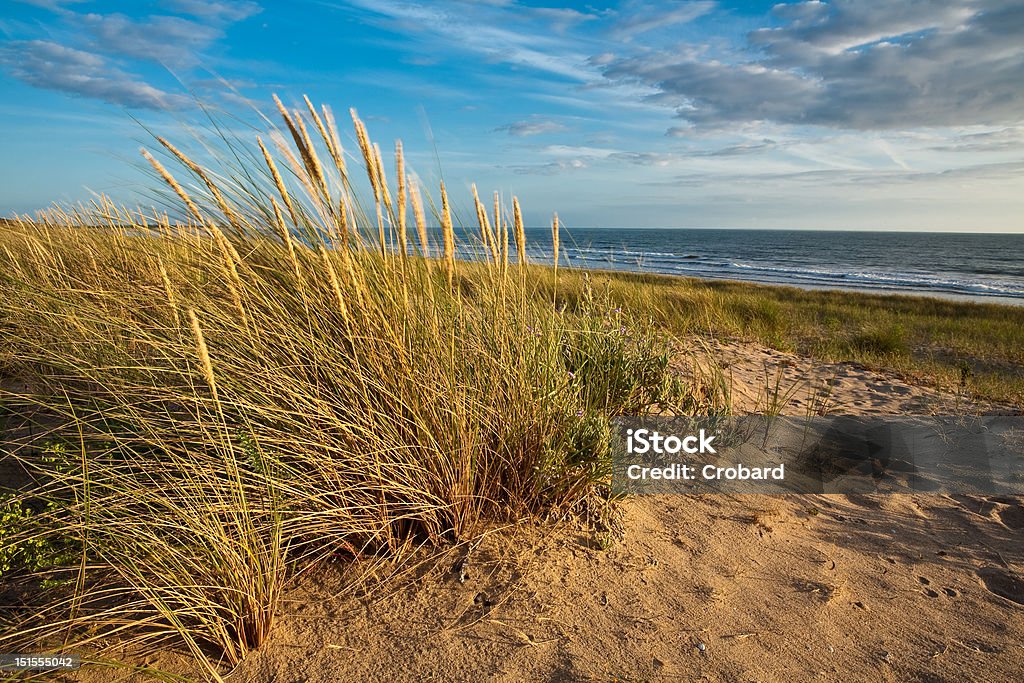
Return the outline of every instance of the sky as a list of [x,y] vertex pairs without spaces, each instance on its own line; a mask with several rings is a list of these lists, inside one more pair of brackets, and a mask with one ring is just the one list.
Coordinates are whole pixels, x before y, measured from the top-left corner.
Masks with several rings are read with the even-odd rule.
[[[520,197],[528,224],[543,225],[556,209],[564,225],[570,227],[716,227],[1024,232],[1024,4],[1018,0],[842,0],[798,2],[540,2],[533,0],[164,0],[115,3],[83,0],[4,0],[0,29],[0,214],[23,212],[104,193],[133,204],[153,185],[138,151],[153,131],[180,142],[210,109],[235,134],[253,137],[261,123],[255,111],[273,112],[272,92],[296,106],[304,95],[333,107],[341,124],[349,107],[356,108],[383,149],[401,137],[413,170],[428,184],[440,178],[465,202],[469,185]],[[356,150],[350,128],[342,140]]]

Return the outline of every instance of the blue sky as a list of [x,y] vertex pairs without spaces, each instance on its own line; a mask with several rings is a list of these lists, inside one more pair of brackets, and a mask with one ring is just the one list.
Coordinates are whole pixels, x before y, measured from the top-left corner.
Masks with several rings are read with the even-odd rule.
[[76,201],[101,191],[130,202],[151,180],[140,172],[138,148],[147,138],[140,122],[177,140],[188,137],[185,127],[202,119],[194,98],[210,103],[238,133],[249,136],[254,105],[271,112],[271,92],[294,104],[305,94],[334,108],[341,122],[348,107],[356,107],[383,148],[401,137],[417,174],[430,182],[442,171],[451,188],[478,186],[520,196],[529,222],[542,224],[555,209],[568,226],[762,227],[1024,231],[1024,4],[1016,0],[834,0],[830,2],[549,2],[502,0],[353,0],[345,1],[169,0],[114,3],[83,0],[23,0],[5,3],[0,26],[0,213],[31,211],[55,201]]

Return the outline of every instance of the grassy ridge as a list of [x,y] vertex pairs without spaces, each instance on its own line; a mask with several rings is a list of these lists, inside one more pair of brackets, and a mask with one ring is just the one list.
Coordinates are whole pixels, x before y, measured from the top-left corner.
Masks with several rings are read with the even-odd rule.
[[[827,361],[855,361],[875,368],[890,369],[942,387],[965,389],[979,398],[1024,406],[1024,307],[945,300],[937,298],[804,289],[654,275],[604,272],[590,274],[591,281],[632,310],[645,311],[676,336],[716,334],[751,339],[780,350],[792,351]],[[560,295],[572,300],[585,284],[579,271],[562,269],[559,284]]]

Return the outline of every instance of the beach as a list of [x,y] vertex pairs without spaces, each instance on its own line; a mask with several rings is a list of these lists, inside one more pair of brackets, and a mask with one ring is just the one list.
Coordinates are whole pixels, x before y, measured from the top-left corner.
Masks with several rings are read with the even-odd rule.
[[489,0],[333,0],[327,2],[15,0],[0,17],[0,670],[0,682],[123,683],[547,682],[552,683],[1021,683],[1024,673],[1024,9],[1022,0],[573,1]]

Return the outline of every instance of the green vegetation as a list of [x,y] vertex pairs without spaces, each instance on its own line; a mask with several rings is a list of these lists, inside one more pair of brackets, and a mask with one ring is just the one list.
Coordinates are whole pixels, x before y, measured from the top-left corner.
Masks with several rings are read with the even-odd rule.
[[[811,290],[641,274],[599,272],[585,276],[628,310],[645,312],[676,337],[717,335],[756,341],[777,349],[799,353],[829,362],[853,361],[873,368],[893,370],[909,378],[952,390],[962,390],[980,399],[1024,406],[1024,307],[956,301],[927,297],[875,295],[855,292]],[[559,272],[558,295],[572,303],[584,286],[584,274],[564,268]],[[534,277],[543,277],[539,268]]]

